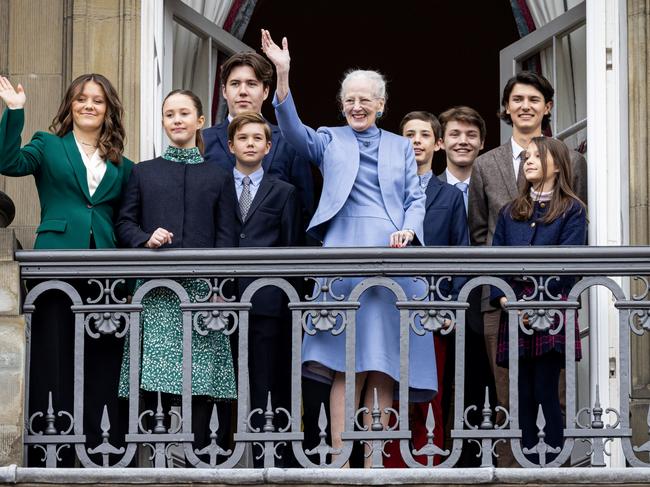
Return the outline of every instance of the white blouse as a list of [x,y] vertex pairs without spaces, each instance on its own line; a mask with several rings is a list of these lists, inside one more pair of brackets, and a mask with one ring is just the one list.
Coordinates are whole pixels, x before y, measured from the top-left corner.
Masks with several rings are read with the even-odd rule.
[[88,187],[90,196],[92,197],[100,183],[106,171],[106,162],[101,158],[99,149],[96,149],[92,156],[88,157],[81,143],[74,137],[83,162],[86,169]]

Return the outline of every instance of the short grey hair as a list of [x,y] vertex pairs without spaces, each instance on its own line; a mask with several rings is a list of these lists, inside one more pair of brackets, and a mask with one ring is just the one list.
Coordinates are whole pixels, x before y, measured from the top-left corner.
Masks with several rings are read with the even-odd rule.
[[385,105],[387,101],[386,84],[387,84],[386,79],[382,74],[377,71],[371,70],[366,70],[354,69],[346,72],[340,86],[339,96],[339,100],[342,104],[347,84],[352,81],[357,80],[365,80],[374,86],[373,91],[373,95],[384,100]]

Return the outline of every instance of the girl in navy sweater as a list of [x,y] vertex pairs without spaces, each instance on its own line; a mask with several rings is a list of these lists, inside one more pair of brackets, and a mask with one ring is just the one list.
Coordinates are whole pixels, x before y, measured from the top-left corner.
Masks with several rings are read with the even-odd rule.
[[[587,227],[586,208],[571,188],[572,177],[569,150],[563,142],[547,137],[534,137],[528,147],[523,169],[525,178],[521,180],[519,196],[500,211],[492,246],[523,246],[538,245],[557,246],[585,244]],[[552,447],[562,447],[563,419],[558,390],[560,373],[565,364],[565,325],[556,335],[548,332],[561,326],[560,316],[549,314],[550,327],[539,326],[543,318],[524,316],[523,325],[533,332],[530,336],[519,329],[519,418],[524,448],[533,448],[538,441],[536,420],[540,404],[546,421],[544,441]],[[558,280],[543,277],[542,281],[548,286],[548,297],[542,290],[533,300],[549,300],[549,296],[559,296],[565,300],[575,280],[569,277],[563,277]],[[503,312],[498,339],[497,364],[508,367],[508,327],[507,314]],[[530,279],[515,278],[509,280],[518,299],[535,294],[535,285]],[[505,307],[507,300],[501,291],[493,287],[491,297],[493,304]],[[576,361],[581,358],[581,349],[576,319],[573,325],[576,331],[575,352]],[[535,463],[538,459],[538,455],[529,455],[529,459]],[[557,455],[546,456],[548,462]]]

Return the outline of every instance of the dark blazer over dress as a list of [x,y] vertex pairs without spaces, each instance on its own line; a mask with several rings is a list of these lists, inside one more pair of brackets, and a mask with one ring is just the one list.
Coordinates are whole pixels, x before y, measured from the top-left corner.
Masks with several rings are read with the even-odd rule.
[[[585,245],[587,225],[585,208],[575,200],[564,215],[549,223],[541,222],[548,208],[548,203],[535,203],[534,212],[531,219],[524,221],[514,220],[510,214],[510,204],[500,211],[492,243],[493,246],[530,246],[534,245],[557,246],[566,246]],[[555,336],[547,332],[535,331],[533,335],[526,335],[519,329],[519,358],[533,358],[552,351],[565,354],[565,326]],[[502,314],[498,337],[497,364],[507,367],[508,359],[508,324],[506,312]],[[568,294],[576,279],[569,276],[549,280],[544,276],[544,282],[548,284],[548,293],[553,296],[560,295],[562,300],[566,300]],[[512,287],[518,299],[533,293],[534,287],[530,281],[519,278],[511,278],[507,280]],[[575,331],[575,360],[581,359],[581,346],[576,312]],[[497,288],[491,287],[490,303],[496,307],[504,293]],[[550,329],[558,328],[560,322],[559,317],[556,316]],[[549,300],[547,295],[536,296],[535,300]]]
[[173,233],[172,243],[162,246],[166,248],[197,248],[230,247],[236,246],[234,185],[232,175],[213,164],[184,164],[159,158],[141,162],[134,167],[124,197],[116,230],[121,245],[132,248],[143,247],[155,230],[161,227]]

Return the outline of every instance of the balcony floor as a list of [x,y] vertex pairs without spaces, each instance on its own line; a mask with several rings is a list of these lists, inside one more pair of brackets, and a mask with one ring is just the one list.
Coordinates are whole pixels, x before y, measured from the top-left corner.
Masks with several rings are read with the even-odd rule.
[[302,485],[319,486],[398,485],[444,485],[448,486],[476,484],[495,486],[502,485],[525,485],[529,487],[543,486],[626,485],[650,485],[650,469],[626,468],[560,468],[538,469],[500,469],[496,468],[415,470],[401,469],[347,470],[297,469],[296,470],[270,469],[241,469],[219,470],[191,469],[64,469],[24,468],[13,466],[0,467],[0,484],[34,485],[41,484],[69,486],[74,485],[164,485],[168,486],[197,484],[224,485],[250,485],[271,486],[284,484],[298,486]]

